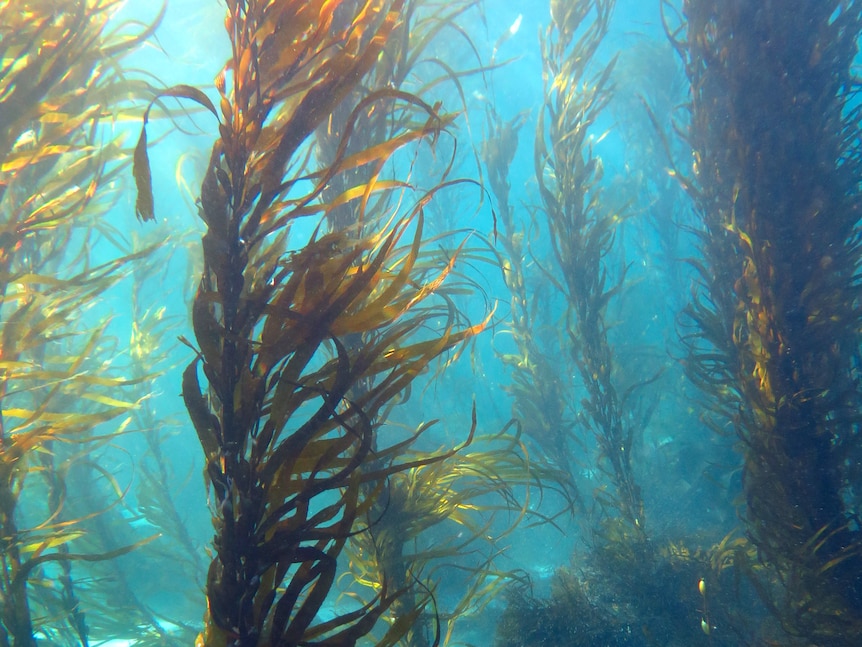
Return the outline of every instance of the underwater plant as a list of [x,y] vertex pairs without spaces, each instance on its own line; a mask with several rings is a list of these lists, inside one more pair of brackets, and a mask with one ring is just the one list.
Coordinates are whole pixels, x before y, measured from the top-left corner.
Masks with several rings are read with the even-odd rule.
[[583,509],[583,502],[572,477],[573,470],[570,443],[578,443],[573,417],[568,410],[563,383],[551,358],[551,352],[542,345],[537,330],[536,304],[541,297],[528,289],[528,272],[531,268],[528,232],[520,229],[515,220],[515,211],[509,202],[509,172],[517,147],[518,132],[525,122],[526,114],[521,114],[506,122],[490,107],[486,113],[486,135],[481,153],[488,173],[488,183],[496,200],[498,221],[497,240],[501,249],[495,251],[505,284],[511,295],[511,312],[508,331],[514,345],[514,352],[499,352],[502,363],[512,372],[512,383],[505,387],[513,399],[513,412],[524,434],[540,448],[543,459],[557,466],[560,480],[565,482],[569,495]]
[[[124,493],[108,470],[98,468],[95,453],[122,433],[137,402],[124,393],[135,381],[117,370],[107,332],[108,321],[98,310],[99,297],[128,273],[133,262],[149,253],[147,249],[96,261],[91,251],[96,240],[107,229],[104,217],[117,195],[110,188],[130,161],[120,136],[110,131],[110,123],[121,111],[121,105],[145,87],[122,72],[121,61],[152,33],[154,26],[125,23],[108,25],[120,4],[114,0],[53,0],[0,4],[0,316],[0,561],[0,645],[35,645],[37,637],[88,644],[89,621],[81,601],[91,593],[85,564],[110,559],[130,551],[139,541],[105,550],[87,551],[87,523],[120,502]],[[88,470],[90,483],[105,485],[111,495],[83,517],[72,512],[69,478],[74,470]]]
[[[556,569],[545,598],[521,583],[508,587],[507,604],[497,628],[496,645],[742,645],[756,634],[746,612],[753,610],[753,589],[734,581],[735,572],[713,562],[708,533],[678,538],[666,528],[648,532],[640,486],[634,475],[641,455],[637,443],[655,407],[654,387],[661,373],[643,376],[644,367],[634,360],[632,346],[611,339],[612,316],[608,306],[618,307],[630,276],[623,267],[616,271],[611,264],[620,241],[620,224],[629,216],[616,210],[622,205],[606,199],[602,163],[593,150],[596,126],[612,101],[615,58],[593,72],[594,59],[608,29],[613,3],[596,2],[576,4],[552,3],[552,26],[542,40],[546,99],[537,129],[534,151],[534,174],[542,202],[531,218],[546,218],[552,259],[539,258],[534,237],[527,257],[522,239],[511,237],[512,215],[505,206],[508,189],[504,150],[511,150],[512,128],[494,120],[498,139],[486,147],[486,158],[498,160],[488,177],[500,204],[501,240],[508,256],[503,263],[507,285],[512,293],[517,331],[522,312],[531,314],[530,293],[523,285],[524,258],[534,262],[563,297],[567,363],[556,357],[548,377],[535,372],[536,357],[525,342],[509,362],[519,374],[530,375],[538,382],[524,387],[552,393],[566,375],[577,375],[587,392],[579,404],[566,404],[587,433],[571,446],[570,463],[591,472],[585,479],[596,479],[592,508],[600,513],[580,521],[587,537],[587,550],[574,552],[572,567]],[[734,555],[739,546],[731,541],[717,553]],[[516,335],[527,341],[536,324]],[[638,411],[636,398],[641,396],[644,411]],[[719,635],[712,635],[716,623],[723,628]]]
[[[530,463],[519,436],[505,428],[496,434],[474,437],[469,448],[457,452],[440,450],[436,455],[443,458],[392,475],[380,505],[383,510],[378,523],[371,525],[368,532],[356,535],[348,545],[351,567],[347,575],[357,584],[379,588],[375,579],[381,571],[394,579],[400,577],[402,588],[411,580],[424,582],[418,589],[419,596],[401,598],[393,604],[393,622],[414,623],[407,643],[411,645],[451,644],[456,624],[467,616],[480,613],[509,582],[523,580],[523,573],[499,570],[495,564],[503,550],[500,542],[526,519],[539,524],[548,521],[530,506],[536,498],[556,487],[554,471]],[[455,579],[464,585],[455,602],[441,603],[437,595],[438,587]],[[423,452],[412,452],[417,460],[423,458]],[[421,616],[425,623],[414,622]],[[518,490],[526,492],[519,498]]]
[[673,6],[665,2],[669,34],[684,63],[691,88],[689,139],[694,158],[691,176],[676,170],[698,213],[701,259],[692,261],[699,274],[698,291],[686,313],[693,329],[687,338],[689,374],[702,391],[713,429],[736,434],[743,463],[741,515],[753,551],[739,551],[735,567],[748,574],[771,613],[784,630],[784,641],[796,637],[817,645],[855,645],[862,637],[862,541],[854,464],[859,460],[859,414],[862,398],[858,375],[860,316],[860,172],[858,78],[853,68],[862,27],[862,6],[855,2],[799,2],[792,11],[769,10],[759,4],[687,0],[672,26]]
[[598,1],[578,4],[552,2],[552,24],[542,41],[546,99],[538,120],[534,149],[534,171],[550,236],[555,272],[546,274],[566,300],[566,333],[572,361],[588,394],[580,403],[583,411],[579,418],[596,440],[600,453],[596,466],[612,481],[612,494],[595,493],[603,506],[617,510],[636,536],[642,534],[645,521],[641,492],[634,478],[631,455],[636,432],[624,414],[625,394],[618,395],[613,374],[613,355],[605,319],[606,307],[621,290],[625,272],[615,277],[606,262],[613,243],[615,228],[623,216],[605,209],[601,201],[602,161],[593,154],[591,128],[610,101],[611,89],[609,83],[615,60],[605,65],[592,79],[588,67],[608,28],[615,2]]
[[[466,324],[441,288],[457,257],[457,250],[444,264],[427,262],[423,249],[424,207],[448,182],[445,178],[426,191],[381,174],[394,154],[433,146],[454,119],[412,93],[388,86],[361,92],[363,81],[399,30],[408,2],[369,0],[357,2],[229,2],[225,24],[233,47],[229,62],[217,79],[218,107],[193,86],[175,86],[159,94],[196,100],[219,119],[219,131],[201,188],[199,215],[207,227],[202,243],[205,268],[191,311],[198,356],[183,372],[183,397],[205,455],[215,537],[206,587],[207,613],[199,644],[355,644],[406,591],[378,573],[377,593],[342,612],[323,613],[336,583],[340,555],[351,536],[367,532],[379,521],[370,514],[395,474],[440,461],[446,454],[404,458],[407,449],[426,427],[404,437],[382,431],[381,413],[434,359],[474,336],[486,323]],[[334,155],[322,164],[311,145],[314,133],[349,98],[354,97]],[[137,211],[143,220],[154,218],[144,132],[136,149]],[[353,148],[364,116],[378,110],[407,116],[378,140]],[[378,643],[391,645],[409,630],[410,622],[395,622]],[[347,222],[329,218],[343,205],[355,207]],[[337,195],[325,192],[344,181]]]
[[497,626],[495,646],[500,647],[549,647],[553,645],[564,645],[575,647],[601,645],[609,647],[626,647],[644,644],[637,635],[632,636],[631,627],[610,612],[605,605],[596,603],[588,597],[583,583],[569,569],[561,568],[553,576],[550,595],[547,599],[537,598],[526,585],[512,586],[507,593],[507,606]]

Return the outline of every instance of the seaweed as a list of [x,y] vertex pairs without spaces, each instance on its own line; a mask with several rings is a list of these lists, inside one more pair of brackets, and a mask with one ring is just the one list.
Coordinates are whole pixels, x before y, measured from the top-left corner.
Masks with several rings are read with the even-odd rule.
[[609,611],[607,607],[590,599],[584,583],[570,570],[561,568],[553,576],[551,596],[547,599],[536,598],[527,585],[512,587],[507,594],[507,607],[498,623],[496,646],[501,647],[549,647],[553,645],[569,645],[573,647],[599,645],[611,647],[625,647],[644,644],[632,635],[631,628]]
[[[393,475],[378,506],[383,511],[368,532],[355,536],[348,545],[351,568],[348,572],[354,585],[347,591],[355,595],[358,583],[378,589],[387,583],[416,591],[412,596],[404,596],[394,603],[390,623],[415,623],[407,643],[413,645],[450,644],[457,622],[482,611],[508,582],[522,580],[522,574],[516,571],[502,571],[495,565],[502,552],[499,543],[526,518],[542,524],[547,520],[530,506],[532,500],[555,487],[553,473],[528,462],[518,434],[510,434],[508,427],[493,435],[474,437],[470,447],[457,452],[439,450],[435,455],[444,457],[429,463],[422,453],[411,452],[419,465]],[[442,606],[434,592],[444,584],[450,584],[454,577],[463,586],[455,601]],[[518,490],[525,491],[522,497],[515,495]]]
[[[319,166],[308,145],[314,133],[358,89],[402,24],[405,2],[229,2],[226,24],[234,52],[217,80],[218,108],[197,88],[177,85],[158,94],[195,100],[219,118],[219,132],[201,188],[199,215],[207,226],[202,245],[205,267],[191,313],[199,355],[183,372],[183,397],[205,455],[214,529],[214,554],[207,578],[207,612],[201,644],[355,644],[405,592],[383,581],[377,594],[332,617],[321,614],[335,586],[339,557],[351,536],[368,531],[363,522],[394,474],[443,459],[447,453],[405,462],[402,456],[415,437],[385,445],[374,421],[391,400],[401,396],[434,359],[477,334],[486,322],[465,326],[441,286],[454,265],[458,250],[444,265],[426,261],[423,244],[425,206],[447,182],[420,192],[402,180],[384,180],[379,173],[393,155],[409,146],[433,145],[454,119],[413,94],[388,86],[363,92],[349,112],[334,156]],[[377,110],[416,115],[371,144],[350,147],[364,115]],[[144,132],[135,151],[139,217],[154,218]],[[358,207],[351,222],[325,227],[331,215],[344,204]],[[392,644],[410,628],[407,621],[393,623],[380,644]],[[321,219],[301,234],[301,223],[315,216]],[[336,196],[325,191],[343,180],[345,186]],[[357,180],[353,170],[370,167],[371,173]],[[430,332],[429,321],[443,322]]]
[[817,644],[856,644],[860,635],[862,547],[846,457],[858,454],[860,393],[856,360],[859,344],[859,124],[853,63],[862,26],[862,10],[858,3],[801,2],[791,11],[775,11],[756,4],[688,0],[681,9],[686,23],[671,24],[672,14],[668,5],[667,30],[684,63],[692,90],[688,136],[695,160],[691,176],[677,173],[689,193],[700,217],[699,290],[686,315],[693,328],[687,337],[689,374],[703,391],[714,428],[734,430],[744,464],[742,516],[747,534],[766,570],[740,565],[756,582],[765,602],[786,632]]
[[[26,9],[15,2],[0,5],[0,256],[0,359],[0,537],[0,645],[34,645],[36,636],[71,635],[70,642],[88,643],[89,623],[80,600],[85,589],[72,567],[120,556],[147,540],[90,552],[81,549],[87,521],[100,513],[92,511],[83,517],[70,513],[68,480],[71,467],[93,465],[96,450],[121,433],[136,402],[123,393],[135,381],[112,368],[106,322],[97,314],[98,299],[127,273],[132,264],[150,252],[145,249],[96,264],[90,250],[113,196],[109,186],[127,166],[128,156],[119,137],[104,139],[99,125],[117,113],[120,103],[145,87],[121,73],[121,60],[150,35],[155,26],[106,27],[119,3],[110,0],[29,2]],[[123,494],[115,489],[100,510],[118,504]],[[46,578],[57,579],[57,591],[41,586]],[[81,314],[95,314],[88,322]]]
[[[611,52],[612,0],[550,1],[550,26],[539,35],[544,97],[536,117],[528,204],[519,203],[508,178],[528,112],[506,116],[483,94],[522,18],[493,43],[471,27],[486,20],[479,0],[227,0],[225,21],[230,53],[213,87],[162,86],[146,71],[128,69],[126,56],[152,36],[166,8],[149,24],[121,19],[119,0],[40,0],[0,3],[0,645],[86,644],[109,637],[150,644],[244,645],[447,645],[494,619],[496,599],[507,603],[497,626],[497,645],[851,645],[862,637],[859,409],[860,253],[858,55],[862,8],[856,1],[799,2],[792,13],[765,3],[663,0],[664,26],[685,70],[690,96],[683,115],[674,98],[632,81],[637,75],[678,88],[664,51],[641,40],[634,60]],[[135,215],[149,228],[166,195],[149,168],[148,122],[166,114],[178,129],[190,103],[193,117],[214,130],[198,187],[181,186],[202,225],[201,245],[190,252],[169,217],[153,233],[159,244],[130,243],[113,217],[126,178],[136,183]],[[455,416],[417,422],[418,398],[444,387],[443,373],[469,349],[473,382],[486,374],[476,336],[492,324],[513,410],[483,432],[475,403],[456,440],[440,444],[435,428],[458,429]],[[171,425],[156,380],[177,366],[187,431],[201,446],[213,537],[209,552],[173,500],[178,488]],[[564,512],[584,544],[547,582],[536,582],[505,554],[510,539],[545,524],[565,532]],[[164,253],[184,252],[197,290],[188,297],[190,331],[168,343],[173,317],[147,295],[148,276],[165,260]],[[206,607],[202,627],[175,618],[145,588],[167,572],[150,564],[172,562],[177,594],[204,587]],[[674,338],[667,317],[638,292],[662,281],[679,296],[689,275],[696,283]],[[606,133],[629,144],[627,176],[606,177],[602,158]],[[697,405],[660,392],[683,369],[702,396]],[[738,527],[718,527],[734,509],[703,511],[705,496],[731,496],[738,487]],[[485,139],[481,151],[466,145],[476,105],[484,107]],[[109,298],[131,285],[131,321],[109,312]],[[120,134],[130,111],[144,122],[136,147],[128,148]],[[668,478],[643,490],[661,468],[652,451],[678,460]],[[651,512],[657,493],[681,500],[671,516]],[[487,204],[492,196],[487,237],[467,225]],[[642,345],[664,325],[661,338],[678,362]],[[704,468],[697,491],[677,492]],[[680,194],[688,193],[696,218],[683,211]],[[494,315],[499,289],[510,312]],[[688,266],[675,262],[692,240]]]
[[598,467],[609,476],[615,490],[608,496],[597,493],[603,505],[616,509],[638,534],[643,532],[644,512],[640,491],[633,474],[631,454],[636,431],[626,423],[623,397],[617,393],[613,372],[613,357],[605,315],[608,304],[619,293],[626,273],[623,269],[615,279],[606,262],[621,215],[607,210],[601,200],[602,162],[592,151],[591,129],[610,100],[613,59],[591,78],[588,66],[605,36],[614,2],[594,2],[575,5],[552,3],[553,24],[542,41],[547,96],[538,120],[534,149],[534,169],[554,259],[560,278],[547,274],[564,297],[567,305],[566,329],[571,357],[587,392],[580,421],[591,430],[599,448]]
[[528,291],[529,270],[531,265],[528,233],[520,229],[515,220],[515,211],[509,202],[509,169],[516,153],[519,129],[525,124],[526,114],[520,114],[505,122],[492,107],[486,110],[486,133],[481,155],[488,173],[488,182],[497,203],[499,226],[497,234],[500,250],[496,252],[504,282],[511,295],[508,333],[513,341],[515,352],[498,352],[500,359],[512,372],[512,384],[505,386],[513,400],[513,411],[524,433],[540,447],[544,459],[558,466],[574,501],[583,510],[583,502],[571,475],[572,470],[570,444],[578,441],[572,416],[567,416],[566,398],[562,392],[563,386],[549,351],[543,348],[534,314],[541,296]]

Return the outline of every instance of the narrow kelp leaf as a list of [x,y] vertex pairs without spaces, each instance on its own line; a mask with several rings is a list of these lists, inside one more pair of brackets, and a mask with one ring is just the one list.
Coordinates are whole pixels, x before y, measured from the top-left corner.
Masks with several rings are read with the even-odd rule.
[[60,546],[84,536],[85,532],[81,530],[72,530],[61,533],[56,533],[28,544],[22,544],[20,548],[28,559],[36,558],[43,554],[45,550]]
[[152,177],[147,149],[147,139],[146,128],[149,118],[149,113],[153,106],[159,99],[167,97],[190,100],[204,107],[219,120],[219,114],[214,105],[204,92],[194,86],[179,84],[160,91],[152,98],[143,115],[141,133],[135,147],[133,159],[133,174],[135,181],[137,194],[135,207],[136,215],[141,222],[155,220],[153,191],[152,186]]
[[[387,511],[373,523],[371,533],[356,537],[354,546],[349,547],[351,573],[357,582],[369,582],[366,586],[374,586],[374,580],[380,572],[391,573],[408,568],[411,578],[430,576],[436,560],[456,559],[468,550],[478,550],[498,510],[507,515],[507,524],[512,530],[521,518],[510,519],[508,512],[519,509],[526,515],[529,510],[529,495],[520,504],[512,498],[510,487],[517,485],[529,489],[533,486],[542,487],[541,471],[532,474],[525,454],[520,452],[517,437],[508,435],[507,428],[496,435],[472,439],[471,447],[483,446],[486,450],[446,452],[442,460],[430,461],[420,460],[420,464],[389,475],[386,501]],[[484,606],[515,575],[496,572],[491,565],[498,552],[493,549],[484,564],[478,567],[468,592],[455,607],[464,610]],[[416,551],[417,540],[426,529],[448,521],[461,525],[463,532],[452,536],[452,541]],[[456,611],[449,619],[449,633],[460,614]],[[421,595],[415,602],[420,608],[427,599]],[[494,495],[499,495],[499,506],[492,503]],[[398,460],[408,463],[407,455]]]
[[112,550],[99,553],[80,553],[60,552],[42,553],[25,561],[22,565],[22,569],[17,573],[15,578],[16,582],[22,581],[29,575],[32,570],[45,563],[56,561],[71,561],[94,562],[107,561],[128,554],[149,543],[158,539],[161,535],[155,534],[128,545]]
[[201,392],[197,371],[198,360],[187,366],[183,373],[182,386],[182,396],[204,452],[207,462],[217,460],[220,445],[214,424],[214,418],[207,405],[206,401]]
[[134,151],[133,164],[133,173],[135,180],[137,193],[135,207],[136,216],[143,222],[150,220],[155,220],[153,191],[152,190],[152,178],[147,151],[146,120],[145,116],[143,127]]
[[1,165],[0,163],[0,172],[5,173],[12,173],[44,161],[50,161],[50,157],[57,157],[68,153],[73,150],[79,153],[86,153],[91,151],[78,148],[73,149],[70,145],[52,145],[43,147],[36,151],[24,151],[6,156]]

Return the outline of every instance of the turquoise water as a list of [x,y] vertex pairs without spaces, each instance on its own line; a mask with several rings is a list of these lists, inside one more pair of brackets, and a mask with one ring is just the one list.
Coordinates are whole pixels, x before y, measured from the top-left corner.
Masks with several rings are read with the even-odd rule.
[[[438,269],[412,278],[427,285],[449,263],[451,296],[415,333],[420,340],[443,334],[448,306],[460,329],[486,322],[465,347],[446,352],[375,416],[374,454],[430,422],[408,459],[449,451],[467,440],[475,410],[477,439],[444,465],[459,477],[433,490],[434,471],[403,471],[449,516],[399,518],[400,474],[388,474],[379,501],[355,525],[316,623],[333,621],[373,597],[364,561],[387,528],[404,544],[386,577],[413,587],[404,599],[433,592],[404,644],[499,645],[852,645],[859,634],[858,501],[858,270],[860,263],[856,168],[860,137],[849,67],[862,27],[853,2],[826,15],[804,2],[811,29],[826,34],[797,66],[785,6],[717,5],[703,33],[728,42],[711,58],[696,49],[693,22],[711,3],[623,2],[597,4],[611,12],[594,49],[552,51],[565,13],[580,3],[488,0],[468,6],[435,35],[400,87],[454,120],[428,144],[404,146],[380,166],[381,177],[392,181],[391,213],[405,213],[429,187],[434,195],[423,208],[427,261]],[[243,500],[228,468],[228,449],[208,464],[181,396],[183,372],[209,340],[194,336],[192,306],[203,269],[200,193],[220,124],[193,101],[164,97],[154,105],[147,129],[156,221],[137,221],[133,169],[126,168],[102,188],[115,197],[85,252],[92,266],[153,244],[158,248],[79,312],[77,324],[105,325],[79,372],[132,379],[109,396],[129,404],[122,417],[89,429],[85,450],[43,444],[31,455],[17,514],[35,537],[62,518],[84,532],[50,540],[20,539],[25,555],[58,548],[113,557],[102,561],[60,557],[40,563],[29,583],[38,643],[81,643],[80,617],[93,645],[187,644],[204,629],[207,582],[216,530]],[[219,105],[215,82],[231,52],[221,2],[169,0],[156,33],[122,62],[128,74],[151,85],[101,124],[104,140],[122,137],[130,154],[141,131],[143,107],[156,90],[188,83]],[[374,337],[348,331],[323,345],[299,379],[310,381],[339,351],[356,353]],[[283,268],[332,223],[318,215],[297,221],[283,245]],[[324,126],[337,131],[337,114],[298,149],[310,161],[289,198],[316,181],[304,173],[326,165]],[[109,23],[132,32],[155,19],[159,9],[128,2]],[[417,3],[416,23],[432,26],[454,3]],[[329,406],[351,420],[365,383]],[[771,94],[786,86],[798,89],[752,126]],[[825,88],[803,83],[831,61],[837,81]],[[310,512],[323,514],[343,489],[312,496]],[[598,14],[590,2],[573,38],[587,38]],[[5,411],[24,409],[23,388],[8,397]],[[62,363],[63,340],[37,361]],[[360,644],[373,644],[386,632],[383,618]],[[557,131],[561,96],[574,105]],[[22,295],[3,302],[5,327]],[[725,16],[744,17],[729,34],[720,31]],[[223,627],[241,645],[254,645],[254,637]],[[51,501],[59,487],[48,474],[62,475],[63,505]],[[801,113],[811,132],[786,127]],[[287,566],[278,596],[298,570]],[[787,163],[789,181],[770,184]],[[847,16],[849,36],[832,28]],[[416,222],[406,226],[403,245],[416,233]],[[492,156],[508,144],[512,159]],[[252,596],[267,574],[255,573]],[[117,404],[104,393],[90,401]]]

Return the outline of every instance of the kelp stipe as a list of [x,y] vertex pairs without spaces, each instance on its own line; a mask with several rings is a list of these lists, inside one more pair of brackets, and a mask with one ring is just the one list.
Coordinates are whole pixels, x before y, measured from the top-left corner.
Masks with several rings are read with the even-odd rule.
[[[0,4],[0,244],[0,405],[0,535],[4,540],[0,559],[0,645],[35,645],[36,635],[86,644],[90,625],[80,599],[86,588],[80,565],[128,552],[129,546],[102,553],[81,551],[85,520],[70,513],[65,483],[71,466],[90,462],[92,451],[122,429],[135,402],[123,400],[128,381],[107,366],[104,322],[93,307],[102,293],[116,283],[139,253],[95,265],[90,252],[100,220],[112,204],[105,190],[129,160],[118,139],[107,138],[98,126],[117,113],[119,105],[143,87],[122,75],[119,60],[151,32],[138,26],[126,35],[106,27],[118,2],[93,0],[37,2]],[[117,494],[100,504],[104,508],[117,504]],[[111,423],[94,436],[93,430],[103,423]],[[33,585],[55,582],[58,587]]]
[[[165,92],[197,100],[220,118],[219,133],[202,186],[199,213],[208,228],[202,242],[205,267],[191,315],[200,356],[184,371],[183,396],[205,454],[215,530],[214,555],[207,578],[207,615],[199,645],[356,644],[402,592],[383,585],[377,595],[337,614],[323,613],[338,574],[339,557],[350,535],[367,531],[365,516],[382,492],[388,477],[409,467],[398,459],[411,441],[381,444],[373,423],[380,409],[406,389],[434,358],[472,336],[484,326],[461,327],[448,301],[434,298],[455,260],[433,271],[423,264],[423,208],[436,191],[420,192],[411,206],[407,183],[380,180],[377,173],[359,185],[348,182],[340,195],[321,197],[333,179],[365,164],[380,170],[398,149],[424,141],[432,144],[451,120],[413,95],[395,90],[371,91],[351,112],[335,159],[327,166],[315,169],[308,140],[380,59],[385,44],[399,26],[405,2],[228,2],[226,26],[234,51],[218,81],[218,109],[198,90],[183,85]],[[424,114],[391,138],[354,152],[347,144],[363,110],[376,101],[387,110],[409,109]],[[346,202],[359,204],[359,225],[326,232],[321,224],[299,238],[299,219],[325,215]],[[140,216],[153,217],[146,158],[146,139],[142,136],[136,156]],[[381,644],[392,644],[410,628],[402,623],[391,625]],[[385,191],[408,191],[388,201],[377,199]],[[365,343],[349,346],[344,340],[355,336]],[[206,378],[207,390],[200,389],[200,373]],[[379,212],[367,211],[372,204],[384,205]]]
[[685,63],[692,90],[689,139],[694,155],[693,177],[684,179],[702,221],[699,294],[687,312],[697,329],[689,338],[689,371],[710,401],[715,425],[735,430],[744,459],[742,515],[747,533],[766,569],[759,570],[741,554],[737,566],[748,572],[785,632],[816,644],[855,645],[862,639],[862,545],[858,520],[858,487],[850,467],[860,457],[859,416],[862,399],[858,377],[860,314],[860,174],[858,79],[852,70],[862,28],[862,5],[857,2],[796,2],[790,12],[757,4],[688,0],[682,5],[687,25],[668,30]]

